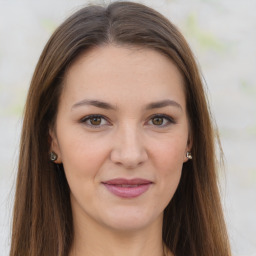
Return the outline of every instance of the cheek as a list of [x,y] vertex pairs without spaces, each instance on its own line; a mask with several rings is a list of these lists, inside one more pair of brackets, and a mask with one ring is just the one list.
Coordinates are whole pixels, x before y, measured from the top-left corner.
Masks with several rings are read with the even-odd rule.
[[157,171],[157,179],[160,185],[160,189],[159,192],[165,194],[166,200],[169,201],[172,197],[175,192],[180,180],[182,169],[184,157],[184,153],[186,148],[186,141],[177,139],[173,140],[167,140],[157,145],[155,145],[153,155],[154,153],[154,164]]
[[95,176],[101,165],[103,161],[107,158],[108,153],[108,143],[99,139],[95,139],[94,136],[89,136],[85,133],[81,132],[76,132],[67,134],[63,133],[61,135],[62,140],[60,145],[61,155],[64,167],[66,173],[72,173],[72,175],[76,174],[78,176]]
[[172,138],[160,141],[159,143],[155,144],[152,153],[154,156],[155,161],[163,168],[160,169],[169,173],[168,170],[172,169],[176,170],[175,166],[182,166],[186,149],[187,145],[187,141],[182,137],[183,138],[176,137],[172,137]]
[[62,160],[66,176],[71,192],[71,194],[76,201],[80,203],[84,201],[90,202],[92,197],[92,193],[95,189],[95,185],[98,181],[101,173],[101,167],[108,155],[108,143],[101,140],[98,140],[92,137],[94,136],[89,136],[84,133],[75,133],[75,136],[73,136],[62,134],[62,139],[61,150]]

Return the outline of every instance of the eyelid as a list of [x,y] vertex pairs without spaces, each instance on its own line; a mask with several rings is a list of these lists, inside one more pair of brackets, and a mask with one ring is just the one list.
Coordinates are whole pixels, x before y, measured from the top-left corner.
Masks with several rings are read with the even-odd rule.
[[[80,119],[80,122],[85,124],[87,126],[93,128],[102,128],[102,127],[111,125],[111,124],[108,118],[103,115],[99,114],[89,114],[91,115],[84,116],[84,117]],[[168,126],[172,124],[175,124],[176,122],[173,117],[169,116],[170,115],[164,114],[159,113],[157,114],[151,115],[146,123],[150,122],[153,118],[158,118],[156,117],[162,118],[167,120],[167,123],[163,125],[159,125],[149,124],[151,125],[158,128],[163,128]],[[106,121],[108,124],[93,125],[85,122],[91,119],[92,118],[96,118],[100,118]]]
[[167,124],[161,125],[157,125],[151,124],[154,126],[159,128],[163,128],[168,126],[172,124],[175,124],[176,122],[173,117],[170,116],[165,114],[155,114],[149,117],[149,121],[148,122],[152,120],[152,119],[157,117],[162,118],[167,120]]
[[[106,126],[110,125],[110,120],[109,122],[108,118],[103,115],[99,114],[90,114],[92,115],[88,115],[82,118],[81,118],[80,122],[85,124],[87,126],[93,128],[99,128],[97,129],[104,127],[102,126]],[[99,118],[100,118],[106,121],[108,124],[93,125],[85,122],[91,119],[92,118],[96,118],[94,117]]]

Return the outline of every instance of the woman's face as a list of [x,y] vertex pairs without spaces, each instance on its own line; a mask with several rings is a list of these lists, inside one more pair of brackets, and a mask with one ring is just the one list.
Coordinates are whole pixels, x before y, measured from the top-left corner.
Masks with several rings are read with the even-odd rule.
[[52,150],[59,154],[56,163],[63,163],[67,180],[70,187],[72,211],[76,220],[98,225],[117,230],[135,230],[143,228],[155,223],[161,223],[164,209],[172,198],[179,183],[183,163],[187,161],[186,153],[189,149],[189,128],[182,76],[174,64],[166,57],[155,51],[150,49],[109,45],[96,48],[81,56],[67,71],[63,90],[60,100],[56,123],[55,131],[50,131],[52,138]]

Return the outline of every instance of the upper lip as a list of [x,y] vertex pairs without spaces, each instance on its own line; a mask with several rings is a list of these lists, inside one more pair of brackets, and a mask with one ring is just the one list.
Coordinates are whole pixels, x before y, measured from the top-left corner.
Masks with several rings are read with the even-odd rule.
[[102,182],[103,184],[114,185],[138,185],[149,184],[153,182],[151,181],[146,179],[136,178],[132,179],[120,178],[115,178],[117,179],[113,179]]

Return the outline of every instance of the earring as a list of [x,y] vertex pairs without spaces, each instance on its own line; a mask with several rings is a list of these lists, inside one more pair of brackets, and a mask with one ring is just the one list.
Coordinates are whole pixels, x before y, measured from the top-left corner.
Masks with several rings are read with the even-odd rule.
[[58,156],[55,152],[52,151],[50,154],[50,160],[53,162],[57,160]]
[[187,152],[186,155],[187,158],[191,160],[192,159],[192,155],[191,152]]

